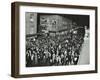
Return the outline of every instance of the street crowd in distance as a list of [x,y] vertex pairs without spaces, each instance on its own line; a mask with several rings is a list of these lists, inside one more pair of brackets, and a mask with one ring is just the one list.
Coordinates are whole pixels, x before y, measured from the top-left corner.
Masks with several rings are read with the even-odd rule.
[[80,52],[82,48],[82,45],[84,41],[85,30],[84,27],[80,28],[80,27],[76,29],[67,30],[59,32],[51,33],[53,32],[43,33],[38,33],[31,36],[26,36],[26,67],[44,66],[56,66],[65,65],[63,66],[68,65],[77,65],[79,58]]

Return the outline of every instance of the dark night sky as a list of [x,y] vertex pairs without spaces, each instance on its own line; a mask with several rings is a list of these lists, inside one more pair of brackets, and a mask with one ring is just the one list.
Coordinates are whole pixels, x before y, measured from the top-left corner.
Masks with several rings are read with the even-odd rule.
[[75,22],[79,25],[86,26],[88,26],[89,29],[89,15],[64,15],[64,17],[66,17],[70,19],[74,22]]

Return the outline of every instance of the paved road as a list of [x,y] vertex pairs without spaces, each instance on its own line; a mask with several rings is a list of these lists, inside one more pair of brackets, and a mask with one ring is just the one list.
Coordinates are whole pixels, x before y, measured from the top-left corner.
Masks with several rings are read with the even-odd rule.
[[78,64],[89,64],[89,58],[90,60],[89,55],[90,55],[89,52],[89,39],[85,39],[83,45],[82,44],[82,49],[80,54]]

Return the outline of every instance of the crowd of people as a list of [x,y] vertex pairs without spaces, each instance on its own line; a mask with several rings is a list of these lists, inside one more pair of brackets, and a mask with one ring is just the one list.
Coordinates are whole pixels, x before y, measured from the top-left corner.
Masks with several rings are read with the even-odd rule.
[[83,28],[80,28],[76,29],[72,29],[69,31],[64,31],[53,33],[54,35],[55,33],[55,36],[50,33],[51,32],[40,34],[42,35],[36,35],[38,34],[34,35],[36,36],[26,37],[26,67],[42,66],[52,66],[67,65],[77,65],[79,58],[80,53],[82,46],[83,41],[84,43],[84,39],[85,29]]

